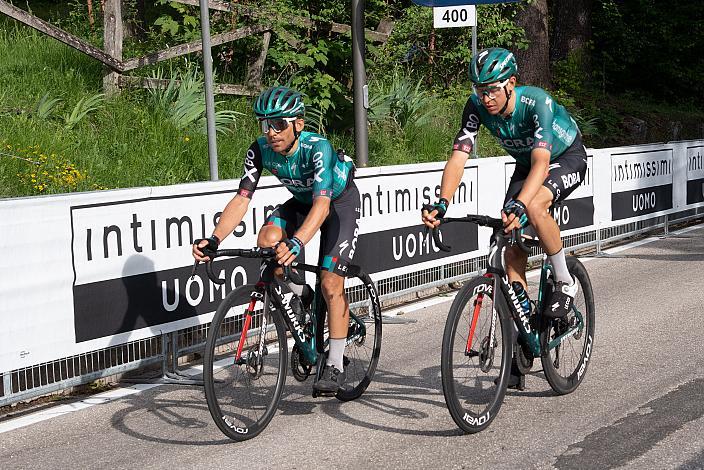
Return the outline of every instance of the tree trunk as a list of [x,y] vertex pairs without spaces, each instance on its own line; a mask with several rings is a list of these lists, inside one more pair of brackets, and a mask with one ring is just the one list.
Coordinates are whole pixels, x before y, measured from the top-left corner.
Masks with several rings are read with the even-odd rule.
[[92,0],[87,0],[88,16],[90,28],[91,32],[94,33],[94,22],[93,9]]
[[518,13],[516,17],[516,24],[520,26],[525,30],[529,45],[528,50],[514,50],[518,65],[520,83],[542,87],[548,87],[551,82],[551,75],[549,57],[550,48],[548,32],[548,13],[547,0],[535,0],[525,6]]
[[570,52],[583,50],[587,46],[591,36],[591,22],[590,22],[593,0],[553,0],[553,13],[554,23],[550,56],[551,60],[554,61],[565,59]]

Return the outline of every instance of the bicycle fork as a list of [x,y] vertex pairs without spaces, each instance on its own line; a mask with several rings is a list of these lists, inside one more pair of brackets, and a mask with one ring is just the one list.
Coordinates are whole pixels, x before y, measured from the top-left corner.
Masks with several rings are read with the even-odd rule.
[[[472,345],[475,335],[476,327],[484,299],[485,293],[479,293],[473,305],[473,312],[465,351],[465,355],[471,357],[480,355],[480,353],[472,349]],[[492,316],[486,349],[489,350],[493,349],[495,338],[496,319],[498,314],[495,304],[492,310]],[[494,279],[492,290],[495,292],[496,286],[496,280]],[[490,274],[484,277],[493,278]]]
[[242,352],[248,336],[248,332],[251,324],[255,307],[258,300],[264,300],[264,295],[258,291],[252,292],[252,297],[248,306],[245,311],[245,319],[243,328],[239,340],[236,354],[234,360],[234,364],[238,365],[247,364],[254,366],[256,372],[262,363],[265,352],[265,340],[268,323],[268,317],[269,309],[265,301],[263,311],[261,324],[259,328],[260,330],[259,341],[256,354],[256,363],[251,363],[250,355],[253,351],[249,351],[246,358],[242,359]]

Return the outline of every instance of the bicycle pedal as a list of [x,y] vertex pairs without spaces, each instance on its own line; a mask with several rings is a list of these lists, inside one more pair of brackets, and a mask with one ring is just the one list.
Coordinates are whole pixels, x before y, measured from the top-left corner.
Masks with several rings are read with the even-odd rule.
[[470,357],[475,357],[479,356],[480,353],[479,352],[472,349],[468,350],[470,351],[465,351],[465,356]]

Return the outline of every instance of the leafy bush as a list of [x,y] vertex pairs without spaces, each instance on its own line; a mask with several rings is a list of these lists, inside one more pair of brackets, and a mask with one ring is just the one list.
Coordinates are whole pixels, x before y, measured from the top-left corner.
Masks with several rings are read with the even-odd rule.
[[[168,120],[178,129],[192,128],[203,134],[207,133],[206,109],[203,78],[195,68],[189,68],[186,72],[177,73],[177,77],[171,78],[165,88],[150,88],[149,91],[153,105],[168,116]],[[237,116],[244,114],[233,110],[222,109],[215,111],[215,128],[217,133],[230,133],[230,125],[235,125]],[[154,73],[152,78],[162,80],[164,75],[162,68]],[[223,101],[218,101],[214,105],[221,105]]]

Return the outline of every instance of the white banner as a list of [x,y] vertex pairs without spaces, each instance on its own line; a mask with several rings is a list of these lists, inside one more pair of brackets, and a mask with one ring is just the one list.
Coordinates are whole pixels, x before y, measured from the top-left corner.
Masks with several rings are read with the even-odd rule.
[[611,152],[611,212],[613,221],[619,221],[656,213],[664,213],[675,208],[673,193],[674,170],[673,161],[673,149],[645,150],[633,152]]
[[687,181],[686,204],[694,204],[704,202],[704,145],[688,146],[686,150],[687,154]]

